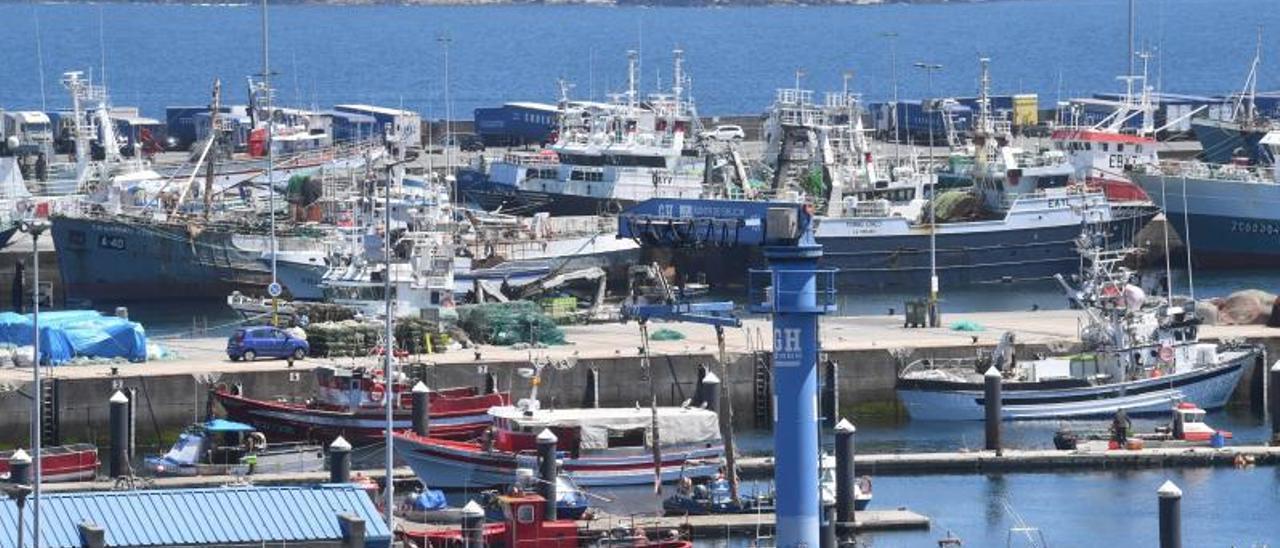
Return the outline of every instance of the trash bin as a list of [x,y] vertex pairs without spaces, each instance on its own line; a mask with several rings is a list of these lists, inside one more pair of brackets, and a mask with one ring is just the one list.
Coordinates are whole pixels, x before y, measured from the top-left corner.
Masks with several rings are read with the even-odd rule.
[[926,299],[906,300],[904,307],[906,316],[905,319],[904,327],[928,327],[928,303]]
[[1225,439],[1224,435],[1220,432],[1215,431],[1210,438],[1210,444],[1212,448],[1223,448],[1225,445]]

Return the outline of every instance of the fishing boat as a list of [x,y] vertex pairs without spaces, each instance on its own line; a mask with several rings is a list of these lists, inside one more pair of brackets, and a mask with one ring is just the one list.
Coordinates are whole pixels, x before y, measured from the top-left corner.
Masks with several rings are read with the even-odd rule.
[[1110,416],[1123,409],[1128,415],[1167,414],[1178,402],[1195,401],[1212,410],[1225,406],[1241,378],[1261,356],[1261,347],[1236,343],[1208,343],[1197,340],[1200,321],[1192,311],[1166,300],[1148,299],[1141,289],[1130,283],[1133,273],[1120,265],[1129,251],[1107,251],[1096,243],[1098,235],[1083,235],[1081,245],[1087,258],[1081,288],[1072,288],[1059,276],[1071,300],[1084,311],[1087,322],[1081,333],[1082,351],[1071,354],[1024,360],[1014,358],[1013,334],[1006,334],[991,355],[968,359],[920,359],[906,366],[898,376],[897,393],[911,419],[939,421],[984,420],[984,375],[1000,374],[1003,383],[1002,410],[1004,420],[1048,420]]
[[[100,463],[97,447],[91,444],[72,444],[41,448],[41,482],[67,482],[91,480],[95,478]],[[0,451],[0,478],[9,479],[11,470],[10,463],[17,451]]]
[[[591,509],[589,498],[585,491],[566,475],[557,475],[555,482],[557,520],[574,520],[589,519],[588,513]],[[533,493],[538,491],[539,480],[532,469],[519,469],[517,473],[517,483],[504,491],[494,490],[487,490],[481,493],[481,503],[486,512],[486,516],[492,520],[503,520],[502,507],[500,498],[504,493],[508,494],[520,492]]]
[[[1255,51],[1242,91],[1232,95],[1230,103],[1232,107],[1228,117],[1221,119],[1210,117],[1201,117],[1191,120],[1191,128],[1201,147],[1200,160],[1210,164],[1225,164],[1239,162],[1255,165],[1271,165],[1277,158],[1276,154],[1261,143],[1262,138],[1270,132],[1280,130],[1280,122],[1259,110],[1256,102],[1258,75],[1261,60],[1262,44],[1261,28],[1259,30]],[[1272,112],[1271,116],[1280,116],[1280,112]]]
[[221,419],[213,419],[190,426],[180,434],[172,447],[163,455],[145,457],[144,470],[155,476],[243,475],[258,473],[314,472],[325,468],[324,449],[319,445],[299,443],[268,444],[266,436],[247,424]]
[[[378,372],[360,368],[318,367],[316,371],[317,390],[313,398],[302,402],[252,399],[240,394],[232,387],[220,384],[213,389],[212,396],[225,411],[228,419],[252,425],[259,431],[285,440],[310,440],[327,443],[340,435],[354,444],[374,443],[380,440],[386,428],[384,398],[388,397],[388,386]],[[433,435],[447,440],[468,440],[476,437],[488,427],[491,419],[487,412],[491,407],[506,405],[509,401],[506,393],[481,393],[472,386],[435,390],[430,393],[430,422]],[[398,378],[389,385],[394,407],[393,429],[409,429],[412,425],[412,384],[403,378]]]
[[[674,481],[682,477],[711,477],[717,473],[723,453],[717,414],[705,409],[680,407],[632,408],[542,409],[535,399],[525,399],[513,406],[497,406],[488,410],[493,425],[482,441],[463,442],[440,439],[433,430],[431,437],[397,432],[395,446],[397,453],[419,476],[445,488],[484,488],[514,484],[518,468],[532,468],[537,456],[532,454],[538,434],[547,429],[557,436],[557,450],[563,454],[562,473],[582,486],[631,485],[654,483],[656,474],[663,482]],[[660,439],[659,452],[652,449],[652,439]]]
[[[1237,267],[1247,265],[1266,266],[1280,264],[1280,249],[1275,244],[1276,234],[1280,234],[1280,214],[1271,204],[1280,199],[1280,165],[1212,164],[1197,162],[1162,162],[1135,173],[1135,179],[1165,212],[1167,218],[1189,250],[1195,263],[1200,265]],[[1280,154],[1280,129],[1266,134],[1259,142],[1274,154]]]
[[[1053,435],[1055,448],[1063,450],[1090,449],[1137,449],[1149,447],[1169,447],[1220,446],[1233,436],[1230,431],[1216,429],[1206,423],[1207,412],[1192,402],[1180,402],[1172,408],[1171,421],[1167,424],[1158,426],[1149,432],[1130,432],[1131,424],[1125,417],[1117,417],[1108,431],[1082,431],[1066,428],[1061,429]],[[1128,447],[1123,447],[1120,440],[1124,440]],[[1123,428],[1123,432],[1116,431]]]
[[[733,497],[729,479],[720,476],[708,482],[694,482],[688,478],[681,478],[677,493],[663,500],[663,515],[673,516],[755,513],[773,513],[776,509],[776,499],[772,489],[755,489],[742,485],[738,498]],[[820,493],[824,506],[835,505],[837,485],[835,470],[835,456],[824,454],[821,461]],[[872,483],[869,476],[861,476],[856,479],[853,488],[856,511],[865,510],[872,499]]]
[[[650,539],[642,529],[619,526],[603,538],[588,540],[581,536],[576,521],[564,519],[546,520],[544,512],[546,501],[542,496],[522,491],[497,496],[495,502],[501,510],[502,522],[483,524],[483,531],[477,531],[486,546],[530,546],[536,548],[561,548],[579,546],[625,546],[633,548],[692,548],[693,543],[679,539],[678,535],[658,540]],[[430,528],[406,528],[397,530],[397,537],[408,546],[438,548],[464,546],[469,543],[466,531],[459,526]],[[482,513],[483,509],[473,502],[462,510],[468,512]]]
[[688,80],[683,70],[683,51],[675,50],[671,93],[642,97],[637,88],[638,55],[629,52],[627,90],[608,103],[568,100],[568,85],[562,84],[558,126],[554,144],[544,151],[533,153],[512,152],[458,171],[457,188],[462,202],[486,210],[521,215],[545,212],[557,216],[616,214],[636,203],[654,197],[696,198],[703,196],[704,162],[694,145],[698,116],[687,90]]
[[[1078,269],[1080,257],[1075,242],[1082,225],[1093,225],[1107,233],[1110,245],[1127,246],[1158,210],[1150,205],[1110,203],[1102,192],[1044,180],[1019,179],[1019,171],[997,159],[996,138],[983,139],[981,173],[1007,170],[1001,177],[978,177],[969,188],[932,195],[937,182],[929,174],[915,175],[911,169],[891,170],[901,176],[892,177],[875,170],[872,151],[862,138],[854,99],[846,93],[835,93],[818,103],[809,89],[779,89],[769,118],[778,120],[765,151],[777,157],[765,161],[775,173],[773,186],[766,191],[777,200],[812,202],[821,213],[815,217],[815,239],[825,248],[821,264],[837,269],[837,283],[847,287],[928,287],[934,269],[941,285],[995,283],[1052,278],[1055,274],[1071,274]],[[741,277],[742,263],[727,261],[719,254],[713,257],[681,257],[685,271],[706,271],[714,280]]]
[[[1075,178],[1091,189],[1103,192],[1110,201],[1118,203],[1149,202],[1152,198],[1132,180],[1128,173],[1143,166],[1154,164],[1157,160],[1157,143],[1155,136],[1162,128],[1155,128],[1151,95],[1152,89],[1146,82],[1145,54],[1143,75],[1121,77],[1127,84],[1126,92],[1110,114],[1096,124],[1089,125],[1073,122],[1063,124],[1052,132],[1051,139],[1055,148],[1067,157],[1076,170]],[[1138,121],[1136,130],[1132,128],[1136,117]],[[1166,127],[1178,121],[1167,122]],[[1139,88],[1135,94],[1135,84]]]

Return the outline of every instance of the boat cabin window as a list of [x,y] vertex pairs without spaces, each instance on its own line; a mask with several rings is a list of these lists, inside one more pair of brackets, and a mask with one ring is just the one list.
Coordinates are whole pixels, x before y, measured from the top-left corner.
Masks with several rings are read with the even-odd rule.
[[1105,151],[1109,151],[1109,144],[1107,143],[1102,143],[1101,145],[1102,151],[1107,152]]
[[1117,144],[1117,152],[1124,152],[1124,147],[1123,143],[1119,143],[1121,144]]
[[608,448],[633,447],[645,447],[645,428],[634,428],[623,430],[610,430],[608,434]]
[[530,504],[520,506],[517,510],[517,520],[519,523],[526,524],[533,523],[535,518],[534,505]]

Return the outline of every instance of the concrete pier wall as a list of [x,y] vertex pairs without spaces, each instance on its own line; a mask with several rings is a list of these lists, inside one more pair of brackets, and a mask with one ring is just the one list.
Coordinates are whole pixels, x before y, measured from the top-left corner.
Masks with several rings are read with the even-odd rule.
[[[178,430],[204,416],[207,389],[214,383],[240,384],[247,395],[257,398],[284,398],[301,401],[314,392],[313,361],[307,361],[290,370],[283,362],[257,362],[254,368],[215,376],[178,371],[141,376],[127,374],[128,366],[121,367],[122,376],[54,378],[57,388],[62,442],[90,441],[105,447],[107,440],[107,400],[116,389],[133,390],[136,402],[137,445],[144,448],[171,444]],[[544,406],[575,407],[582,403],[588,369],[594,367],[600,370],[600,399],[603,406],[647,406],[651,394],[647,375],[652,373],[659,404],[673,406],[693,397],[699,363],[717,367],[713,352],[655,355],[647,374],[637,349],[629,348],[612,357],[580,360],[566,368],[547,367],[539,393]],[[886,348],[830,351],[824,354],[839,363],[841,415],[857,421],[872,418],[889,419],[902,415],[894,389],[898,369],[918,358],[966,358],[991,345],[953,345],[913,349]],[[529,361],[484,361],[425,366],[424,380],[433,388],[483,385],[483,370],[497,374],[500,390],[510,390],[517,398],[529,395],[530,384],[517,371],[529,367]],[[768,360],[768,354],[732,353],[727,373],[713,368],[730,389],[736,424],[746,428],[757,424],[756,359]],[[29,383],[0,391],[0,449],[28,445],[30,408]],[[1252,374],[1242,380],[1234,401],[1248,405],[1261,388]],[[1019,358],[1032,358],[1038,354],[1068,352],[1070,348],[1032,344],[1018,346]],[[1280,355],[1280,339],[1267,337],[1254,340],[1267,348],[1268,361]]]

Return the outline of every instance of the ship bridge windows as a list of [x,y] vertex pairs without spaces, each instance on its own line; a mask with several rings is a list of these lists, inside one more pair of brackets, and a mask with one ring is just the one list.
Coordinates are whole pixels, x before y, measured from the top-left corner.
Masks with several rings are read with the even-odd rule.
[[606,155],[604,157],[606,165],[626,167],[642,167],[661,168],[666,167],[665,157],[659,156],[614,155]]
[[568,154],[560,153],[560,162],[567,164],[586,166],[601,166],[605,165],[605,157],[600,155]]
[[603,182],[603,172],[595,171],[573,170],[570,178],[572,181]]

